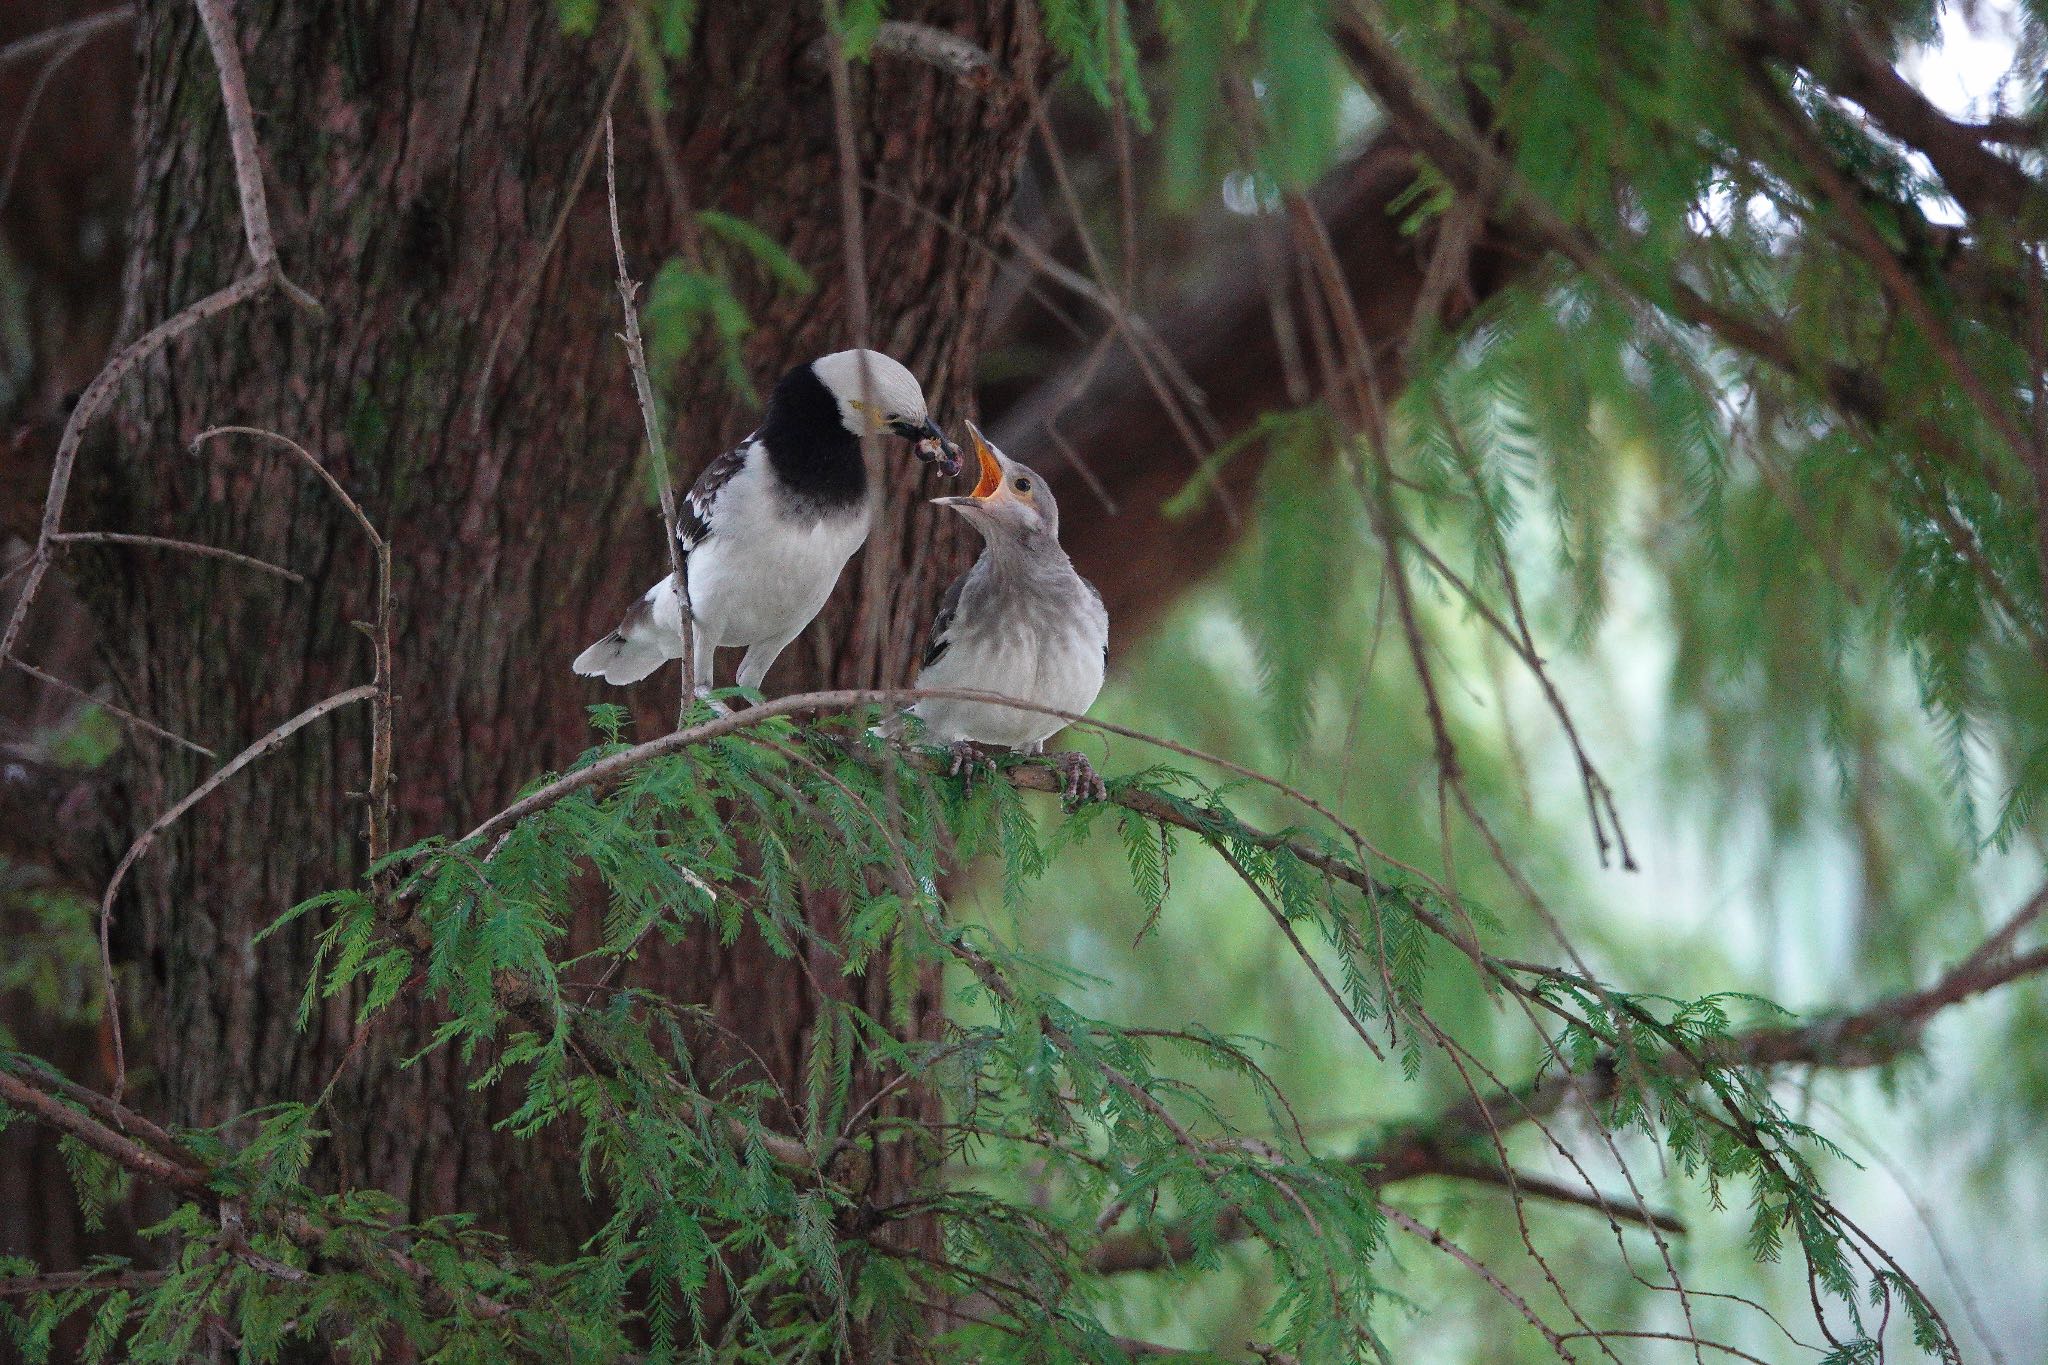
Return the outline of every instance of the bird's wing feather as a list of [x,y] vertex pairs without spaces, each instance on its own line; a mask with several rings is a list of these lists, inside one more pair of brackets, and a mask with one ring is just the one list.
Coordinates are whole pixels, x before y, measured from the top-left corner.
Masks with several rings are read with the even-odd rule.
[[719,493],[743,468],[754,443],[751,436],[739,445],[715,459],[704,469],[685,498],[679,512],[676,535],[685,556],[711,534],[713,529],[715,504]]
[[966,582],[971,573],[964,573],[951,584],[940,599],[923,660],[923,666],[929,668],[939,660],[950,645],[948,632],[955,618]]
[[[1103,611],[1106,622],[1106,606],[1100,592],[1089,580],[1076,575],[1081,585],[1093,599],[1098,609]],[[1103,658],[1106,666],[1108,655],[1108,639],[1105,631],[1103,647]]]

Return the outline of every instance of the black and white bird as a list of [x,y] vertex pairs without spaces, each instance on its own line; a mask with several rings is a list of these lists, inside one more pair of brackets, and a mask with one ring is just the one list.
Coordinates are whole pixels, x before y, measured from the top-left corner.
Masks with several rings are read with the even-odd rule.
[[[1029,468],[1008,459],[969,422],[968,431],[981,474],[971,494],[932,500],[961,512],[982,535],[986,546],[977,561],[942,597],[916,686],[988,692],[1079,715],[1091,707],[1104,681],[1109,621],[1099,592],[1077,573],[1058,540],[1058,507],[1043,479]],[[1035,755],[1067,722],[1058,716],[971,700],[925,698],[911,707],[932,739],[952,746],[955,772],[986,760],[982,746],[995,746]],[[1103,798],[1107,791],[1084,755],[1068,750],[1055,758],[1068,799]]]
[[706,467],[678,510],[677,536],[688,587],[687,606],[671,573],[634,604],[618,627],[583,651],[572,663],[573,671],[621,686],[644,679],[664,662],[682,657],[684,611],[694,626],[694,675],[700,696],[711,689],[716,648],[745,647],[736,680],[742,688],[758,688],[782,650],[814,619],[828,598],[845,564],[868,536],[879,496],[865,469],[861,438],[890,432],[916,442],[918,456],[956,474],[961,454],[931,419],[920,384],[904,366],[880,352],[852,350],[828,355],[789,371],[776,385],[758,430]]

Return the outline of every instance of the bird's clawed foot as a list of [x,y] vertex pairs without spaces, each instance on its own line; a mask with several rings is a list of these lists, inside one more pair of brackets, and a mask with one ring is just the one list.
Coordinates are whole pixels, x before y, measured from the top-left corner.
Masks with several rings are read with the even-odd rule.
[[1048,760],[1061,777],[1063,803],[1070,809],[1086,802],[1101,802],[1109,799],[1106,784],[1093,768],[1087,757],[1079,751],[1066,750]]
[[963,793],[971,793],[977,770],[993,773],[995,769],[994,757],[991,751],[968,740],[958,740],[949,745],[951,760],[948,770],[948,775],[962,777]]

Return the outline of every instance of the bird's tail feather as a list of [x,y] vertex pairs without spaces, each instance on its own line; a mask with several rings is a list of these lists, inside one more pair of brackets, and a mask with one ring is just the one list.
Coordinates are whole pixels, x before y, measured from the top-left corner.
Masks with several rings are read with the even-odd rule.
[[578,655],[572,663],[572,671],[581,676],[602,676],[610,685],[628,685],[648,676],[668,660],[682,657],[682,602],[672,575],[648,590],[629,610],[619,626]]
[[615,630],[594,643],[576,657],[572,664],[573,672],[583,676],[601,676],[611,685],[625,685],[639,681],[654,672],[669,656],[652,641],[629,639]]

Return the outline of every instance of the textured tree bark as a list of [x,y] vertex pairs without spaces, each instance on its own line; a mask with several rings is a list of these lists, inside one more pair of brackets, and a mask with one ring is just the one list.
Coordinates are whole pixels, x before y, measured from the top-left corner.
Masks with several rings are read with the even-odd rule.
[[[102,554],[81,560],[122,700],[228,753],[312,701],[368,677],[368,647],[347,623],[368,613],[369,560],[357,534],[320,488],[273,454],[243,445],[185,454],[194,431],[229,421],[270,427],[301,440],[340,475],[398,546],[401,839],[460,829],[588,742],[581,706],[616,694],[568,676],[564,664],[663,565],[655,512],[641,491],[638,425],[620,353],[599,167],[576,198],[558,249],[544,251],[620,51],[617,32],[566,38],[544,2],[468,7],[242,0],[236,7],[285,264],[329,309],[315,320],[272,298],[211,324],[133,381],[118,440],[91,450],[68,524],[208,540],[290,564],[313,579],[303,590],[202,561]],[[312,1094],[347,1053],[349,1010],[338,1001],[308,1037],[291,1028],[314,925],[248,950],[252,931],[308,892],[346,883],[358,873],[367,716],[343,712],[201,808],[139,867],[116,921],[130,1000],[168,1114],[211,1123],[271,1097]],[[864,174],[887,189],[866,198],[875,342],[911,363],[948,417],[964,398],[995,235],[1022,142],[1021,107],[895,57],[854,72]],[[846,345],[829,91],[808,12],[708,13],[690,62],[674,76],[669,131],[695,204],[743,214],[790,247],[824,285],[796,300],[746,279],[758,383],[795,357]],[[561,1250],[585,1225],[563,1153],[500,1141],[446,1057],[400,1072],[418,1037],[385,1033],[352,1063],[337,1108],[333,1178],[389,1187],[418,1211],[475,1208],[537,1251]],[[144,72],[125,330],[130,335],[232,277],[245,261],[215,77],[189,6],[165,0],[139,26]],[[1190,526],[1164,526],[1155,510],[1190,467],[1137,375],[1115,357],[1062,424],[1126,509],[1113,521],[1077,482],[1061,482],[1069,539],[1128,639],[1235,538],[1213,504]],[[866,602],[856,562],[823,621],[784,658],[771,688],[900,680],[932,599],[960,558],[959,527],[921,512],[922,489],[899,458],[903,481],[869,552],[889,556],[883,596]],[[679,999],[708,1002],[794,1097],[812,1013],[801,971],[746,942],[653,955],[646,979]],[[1324,210],[1376,343],[1398,336],[1421,289],[1423,262],[1386,213],[1412,176],[1406,149],[1382,142],[1331,184]],[[1227,432],[1279,400],[1281,363],[1256,275],[1239,270],[1161,321]],[[616,102],[629,252],[644,279],[678,241],[631,89]],[[677,383],[675,449],[682,478],[745,430],[753,415],[700,363]],[[116,824],[132,831],[201,778],[206,766],[143,742],[124,757]],[[1043,76],[1026,4],[917,15],[983,44],[1014,82]],[[1514,272],[1484,249],[1447,303],[1462,312]],[[1057,470],[1025,403],[1012,422],[1011,452]],[[672,692],[656,683],[636,698],[643,735],[672,715]],[[883,613],[890,645],[876,661],[861,654],[871,612]],[[508,338],[486,381],[482,358],[502,322]],[[1250,452],[1225,477],[1241,490],[1257,467]],[[883,1007],[881,983],[853,983],[865,1005]]]
[[[658,516],[646,499],[638,418],[621,350],[600,164],[575,199],[558,247],[546,247],[623,47],[618,31],[565,36],[547,0],[452,6],[432,0],[241,0],[235,9],[285,268],[326,307],[317,319],[270,295],[199,329],[130,382],[114,449],[88,450],[69,524],[203,540],[292,566],[310,579],[302,588],[203,560],[100,556],[87,586],[122,702],[228,755],[314,701],[368,679],[371,558],[347,516],[303,470],[248,441],[186,450],[196,431],[228,422],[270,428],[300,441],[343,481],[395,547],[398,840],[463,830],[589,744],[585,704],[620,695],[568,672],[567,661],[665,567]],[[390,1189],[417,1215],[466,1208],[540,1254],[565,1252],[591,1226],[565,1146],[509,1141],[490,1128],[517,1096],[466,1094],[464,1068],[441,1052],[403,1069],[433,1021],[415,1000],[352,1060],[349,1002],[330,1002],[305,1033],[293,1025],[318,923],[303,923],[252,949],[253,933],[301,898],[360,876],[369,717],[356,708],[311,727],[171,831],[135,870],[116,910],[132,1031],[171,1121],[211,1125],[278,1097],[311,1097],[340,1066],[329,1178]],[[800,299],[739,273],[755,328],[747,357],[762,390],[788,362],[847,345],[831,103],[813,6],[706,6],[689,64],[672,76],[670,132],[695,204],[744,216],[787,247],[822,283]],[[964,401],[993,241],[1022,143],[1022,103],[971,90],[924,66],[888,59],[853,75],[862,172],[892,192],[865,198],[873,339],[922,376],[940,414]],[[139,151],[123,331],[129,336],[233,278],[246,262],[217,83],[192,6],[164,0],[140,15]],[[932,515],[909,457],[892,452],[888,519],[865,552],[887,556],[885,593],[867,601],[856,562],[823,618],[770,678],[771,688],[904,681],[922,614],[964,554],[959,528]],[[703,1002],[794,1096],[815,1002],[801,971],[745,937],[730,948],[696,939],[648,960],[648,982],[679,1000]],[[678,239],[631,88],[617,100],[622,205],[635,272],[648,278]],[[675,390],[674,442],[684,479],[747,431],[752,416],[704,363],[684,365]],[[971,36],[1015,82],[1041,79],[1028,2],[893,11]],[[140,744],[126,756],[116,801],[131,831],[203,778],[209,765],[177,750]],[[636,694],[643,735],[674,719],[672,678]],[[890,647],[873,660],[858,647],[873,613],[888,622]],[[491,375],[481,365],[501,319],[510,321]],[[880,982],[847,987],[879,1008]]]

